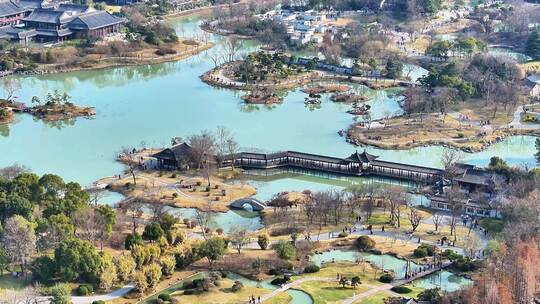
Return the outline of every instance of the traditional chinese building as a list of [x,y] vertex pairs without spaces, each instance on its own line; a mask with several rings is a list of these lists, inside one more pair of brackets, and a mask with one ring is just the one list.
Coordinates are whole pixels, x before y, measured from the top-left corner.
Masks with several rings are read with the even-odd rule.
[[[8,39],[25,43],[30,41],[47,42],[60,42],[68,39],[77,38],[101,38],[118,32],[124,19],[112,15],[105,11],[100,11],[86,5],[80,5],[65,3],[53,5],[30,0],[22,1],[10,2],[4,6],[0,5],[0,16],[11,14],[8,20],[6,16],[3,25],[0,29],[0,38]],[[13,12],[19,12],[17,17],[13,17]],[[17,6],[21,10],[15,10]]]

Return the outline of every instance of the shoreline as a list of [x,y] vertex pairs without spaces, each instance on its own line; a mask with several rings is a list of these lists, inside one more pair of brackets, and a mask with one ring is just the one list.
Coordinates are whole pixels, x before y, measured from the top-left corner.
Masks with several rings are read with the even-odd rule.
[[540,138],[540,132],[537,130],[532,130],[508,129],[496,140],[489,140],[484,142],[481,147],[475,147],[469,144],[459,145],[452,141],[442,139],[438,140],[430,140],[422,142],[389,144],[376,142],[376,141],[363,138],[353,138],[349,137],[348,130],[345,132],[346,142],[354,146],[365,146],[372,147],[384,150],[397,150],[402,151],[416,148],[429,147],[431,146],[449,148],[459,150],[466,153],[479,153],[488,149],[494,144],[504,141],[510,137],[519,136],[530,136]]
[[117,60],[119,61],[88,67],[79,66],[79,67],[68,68],[56,70],[40,69],[26,73],[21,73],[15,72],[9,75],[22,76],[34,76],[66,73],[83,71],[100,70],[123,67],[148,65],[159,64],[170,62],[174,62],[183,60],[199,54],[210,49],[215,45],[211,41],[197,47],[193,50],[191,50],[177,54],[145,59],[134,57],[108,57],[100,59],[100,61]]
[[374,90],[402,87],[406,87],[414,85],[412,82],[403,80],[380,78],[381,79],[357,76],[349,76],[334,74],[318,70],[308,71],[305,76],[298,79],[294,79],[286,80],[282,83],[255,83],[251,84],[230,79],[223,75],[223,70],[228,66],[235,62],[230,62],[211,69],[199,76],[201,80],[211,86],[235,90],[248,91],[264,89],[270,89],[274,90],[285,89],[296,89],[305,86],[306,84],[324,81],[330,81],[360,84]]

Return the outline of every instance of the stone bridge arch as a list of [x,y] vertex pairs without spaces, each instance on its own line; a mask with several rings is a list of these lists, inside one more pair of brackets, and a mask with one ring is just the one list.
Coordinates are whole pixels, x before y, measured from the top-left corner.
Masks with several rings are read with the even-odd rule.
[[230,207],[236,209],[245,209],[246,204],[247,205],[251,206],[252,210],[255,211],[261,211],[267,207],[267,205],[263,202],[257,199],[253,198],[243,198],[245,199],[240,199],[235,201],[231,203]]

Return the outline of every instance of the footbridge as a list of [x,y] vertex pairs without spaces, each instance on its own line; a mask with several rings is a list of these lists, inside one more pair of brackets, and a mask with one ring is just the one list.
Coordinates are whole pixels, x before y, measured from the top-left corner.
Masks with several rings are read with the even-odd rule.
[[261,211],[267,207],[267,205],[263,202],[254,198],[243,198],[245,199],[240,199],[233,202],[230,206],[231,208],[240,209],[245,209],[246,204],[247,205],[251,206],[252,210],[255,211]]
[[441,169],[419,166],[387,161],[379,160],[377,156],[370,154],[365,151],[361,153],[357,151],[348,157],[344,158],[340,158],[307,153],[292,151],[286,151],[282,152],[272,153],[267,154],[263,153],[243,152],[232,155],[225,156],[221,164],[222,167],[228,167],[232,165],[247,169],[266,169],[290,167],[353,176],[358,176],[373,175],[408,180],[424,184],[432,183],[440,179],[443,172]]

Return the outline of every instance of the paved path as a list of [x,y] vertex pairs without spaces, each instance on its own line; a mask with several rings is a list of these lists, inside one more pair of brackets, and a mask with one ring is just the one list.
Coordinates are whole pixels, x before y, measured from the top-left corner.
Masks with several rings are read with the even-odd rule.
[[[300,279],[284,285],[280,288],[275,290],[268,294],[261,296],[261,303],[270,299],[276,296],[281,293],[286,291],[305,282],[319,281],[328,282],[332,282],[338,283],[335,278],[311,277]],[[380,291],[390,290],[394,285],[390,284],[386,284],[378,286],[363,284],[360,285],[362,286],[370,288],[368,291],[361,293],[343,301],[342,303],[352,303],[357,300],[374,294]]]
[[[383,284],[385,285],[375,286],[371,286],[373,287],[369,290],[365,292],[361,293],[349,298],[342,301],[341,303],[344,304],[351,304],[357,301],[373,295],[379,292],[384,291],[388,291],[394,286],[390,284]],[[363,285],[366,286],[368,285]]]
[[[513,121],[508,125],[516,129],[540,129],[540,124],[523,124],[521,121],[521,115],[524,111],[524,107],[534,106],[532,105],[534,104],[528,104],[523,106],[519,106],[515,111]],[[529,112],[532,113],[536,113],[534,112]]]
[[[445,246],[441,246],[435,242],[428,240],[420,239],[420,243],[418,241],[418,237],[412,236],[406,234],[396,233],[391,231],[387,231],[373,230],[372,235],[369,230],[365,229],[361,229],[361,224],[360,226],[356,226],[356,230],[348,235],[360,236],[364,235],[371,236],[378,236],[390,238],[394,238],[401,241],[405,243],[416,244],[422,243],[431,244],[436,246],[443,251],[447,249],[451,249],[459,254],[463,254],[464,252],[462,248],[444,245]],[[328,240],[339,239],[338,235],[341,231],[335,232],[322,233],[318,235],[312,235],[311,238],[314,241],[323,241]],[[259,244],[255,241],[250,243],[245,247],[250,248],[259,248]]]
[[[90,304],[96,301],[111,301],[124,296],[130,292],[135,286],[131,284],[128,284],[119,289],[113,291],[107,294],[102,295],[88,296],[72,296],[70,301],[74,304]],[[41,296],[34,299],[33,303],[45,304],[49,304],[51,301],[51,297],[45,296]],[[22,304],[27,303],[27,301],[22,301],[17,304]]]
[[109,301],[122,297],[130,292],[134,287],[134,285],[130,284],[128,284],[121,288],[104,295],[88,296],[75,296],[71,297],[71,300],[73,304],[91,304],[92,302],[101,300],[102,301]]

